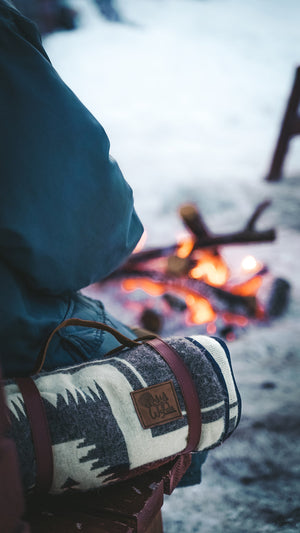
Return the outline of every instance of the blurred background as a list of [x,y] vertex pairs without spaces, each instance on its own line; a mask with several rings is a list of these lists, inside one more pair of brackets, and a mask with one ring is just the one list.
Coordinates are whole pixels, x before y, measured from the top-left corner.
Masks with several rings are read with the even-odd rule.
[[[137,208],[148,231],[149,244],[173,238],[168,230],[171,220],[177,231],[181,225],[175,212],[179,201],[200,201],[208,216],[212,216],[216,228],[233,223],[236,216],[232,208],[238,198],[239,207],[243,212],[250,203],[257,187],[262,195],[277,195],[269,185],[265,190],[261,181],[267,172],[300,53],[299,23],[300,6],[297,0],[154,0],[15,0],[15,4],[38,22],[44,37],[44,44],[53,64],[64,80],[103,125],[111,141],[111,151],[134,190]],[[286,161],[286,174],[293,178],[300,170],[300,137],[291,142],[289,156]],[[160,214],[159,229],[153,222],[153,214]],[[75,30],[66,31],[66,26]]]

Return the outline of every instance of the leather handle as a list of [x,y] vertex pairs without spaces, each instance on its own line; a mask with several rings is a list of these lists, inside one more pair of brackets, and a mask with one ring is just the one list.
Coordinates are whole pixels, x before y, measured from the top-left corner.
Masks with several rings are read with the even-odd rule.
[[196,450],[200,440],[201,434],[201,409],[198,394],[192,377],[189,370],[176,351],[161,339],[159,338],[155,338],[145,342],[160,354],[169,366],[174,374],[181,389],[186,409],[188,421],[189,429],[186,448],[180,453],[189,453]]
[[44,404],[39,391],[34,381],[30,377],[18,378],[15,380],[21,392],[23,397],[31,431],[36,461],[36,481],[35,490],[39,492],[48,492],[51,488],[53,476],[53,461],[52,446],[48,423]]
[[71,318],[63,321],[52,331],[47,340],[44,348],[39,355],[36,367],[33,374],[38,374],[41,370],[44,364],[49,346],[50,343],[54,335],[61,329],[68,326],[78,326],[97,329],[106,331],[110,333],[119,341],[122,346],[131,347],[138,346],[141,342],[133,340],[120,333],[119,331],[104,323],[100,322],[86,320],[75,318]]

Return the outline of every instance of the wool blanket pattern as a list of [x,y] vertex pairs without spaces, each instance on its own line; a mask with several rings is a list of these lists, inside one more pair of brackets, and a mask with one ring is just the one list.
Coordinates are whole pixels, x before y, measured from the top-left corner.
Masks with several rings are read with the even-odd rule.
[[[39,390],[45,406],[51,438],[54,463],[54,473],[51,493],[56,494],[71,489],[84,491],[101,487],[118,480],[122,474],[151,462],[173,456],[185,449],[188,433],[188,424],[183,397],[175,376],[163,358],[146,343],[135,348],[121,351],[115,356],[41,374],[33,378]],[[200,400],[202,419],[202,433],[196,451],[204,451],[215,447],[223,442],[237,426],[241,415],[241,401],[232,370],[229,352],[224,342],[218,339],[205,336],[166,338],[167,343],[177,351],[192,375]],[[24,490],[32,489],[35,483],[36,467],[31,433],[22,396],[16,384],[11,381],[4,386],[11,419],[11,431],[17,447]],[[143,429],[130,393],[170,380],[174,386],[182,416],[148,429]]]

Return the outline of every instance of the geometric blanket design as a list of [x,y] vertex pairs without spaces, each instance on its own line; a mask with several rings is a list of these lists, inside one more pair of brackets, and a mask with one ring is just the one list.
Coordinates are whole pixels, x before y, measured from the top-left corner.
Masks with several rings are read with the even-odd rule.
[[[163,358],[146,343],[137,347],[123,350],[115,356],[49,372],[43,372],[33,378],[44,402],[50,433],[53,453],[54,471],[51,493],[56,494],[71,489],[83,491],[99,488],[118,480],[122,474],[151,462],[170,457],[187,447],[188,425],[183,397],[175,376]],[[229,352],[224,342],[215,338],[204,336],[172,337],[165,340],[180,356],[192,375],[200,401],[202,420],[202,433],[196,451],[208,450],[221,444],[237,426],[241,415],[241,401],[232,370]],[[36,467],[31,432],[22,396],[17,386],[12,380],[5,385],[6,398],[11,420],[11,432],[17,448],[23,485],[25,490],[33,489],[35,483]],[[143,427],[135,405],[133,392],[171,381],[169,385],[175,392],[180,416],[172,417],[173,410],[168,392],[152,396],[145,393],[142,399],[151,416],[155,418],[157,412],[167,413],[165,421],[153,427]]]

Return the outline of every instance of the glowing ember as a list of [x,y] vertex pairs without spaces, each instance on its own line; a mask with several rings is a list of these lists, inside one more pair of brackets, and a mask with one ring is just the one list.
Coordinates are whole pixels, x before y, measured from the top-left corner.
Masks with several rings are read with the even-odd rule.
[[249,255],[242,260],[241,267],[244,272],[250,273],[250,272],[254,273],[258,271],[262,268],[262,263],[258,262],[253,256]]
[[195,242],[195,241],[191,236],[187,236],[184,240],[179,242],[177,251],[176,252],[177,256],[181,258],[186,258],[189,256],[193,249]]
[[222,315],[222,317],[225,323],[235,325],[239,327],[244,327],[248,324],[249,320],[244,316],[240,315],[238,315],[228,312],[224,312]]
[[237,294],[243,296],[255,296],[259,288],[261,287],[263,279],[262,276],[258,275],[243,283],[236,285],[231,287],[230,290],[232,294]]
[[[176,286],[172,285],[173,290],[184,298],[187,305],[188,313],[187,321],[196,324],[202,324],[214,321],[216,317],[216,314],[208,300],[200,296],[195,291],[179,286],[181,285]],[[169,288],[168,284],[163,283],[150,280],[146,278],[128,278],[122,282],[122,288],[127,291],[133,291],[137,289],[141,289],[153,296],[160,296],[166,292]]]
[[[237,284],[230,280],[230,270],[225,261],[216,249],[195,249],[195,237],[185,235],[179,239],[179,243],[176,250],[176,255],[170,255],[147,260],[148,273],[136,275],[132,274],[122,282],[122,290],[130,292],[140,289],[152,297],[160,297],[168,293],[174,294],[174,297],[181,298],[186,305],[186,310],[182,311],[187,325],[195,324],[200,325],[206,324],[207,335],[215,335],[219,331],[216,322],[217,317],[222,318],[223,324],[229,328],[225,335],[228,341],[236,337],[231,329],[236,327],[243,328],[249,323],[249,319],[243,314],[251,311],[251,316],[260,319],[264,319],[264,309],[257,300],[257,292],[262,284],[265,271],[262,264],[250,255],[244,258],[241,265],[243,273],[252,273],[251,277],[245,281]],[[245,298],[247,305],[241,300],[242,311],[234,312],[234,304],[237,300],[231,300],[229,294]],[[218,306],[218,298],[222,298],[222,294],[226,296],[228,303],[228,311],[221,310]],[[199,281],[200,285],[195,290],[190,285],[184,286],[183,280],[187,278]],[[211,293],[205,294],[205,285],[221,289],[221,293]],[[146,233],[144,233],[134,252],[140,251],[146,240]],[[169,313],[169,308],[165,309],[161,306],[163,314]],[[138,306],[143,305],[140,300],[134,303]],[[160,277],[164,279],[155,279],[155,272]],[[204,294],[201,293],[201,286],[204,290]],[[251,304],[253,298],[253,313]],[[212,296],[212,303],[209,301]]]
[[[186,204],[180,207],[180,216],[188,232],[181,232],[177,239],[177,243],[166,246],[143,250],[147,237],[145,231],[134,251],[135,256],[129,258],[125,265],[112,274],[111,279],[120,292],[120,283],[123,292],[137,292],[130,297],[124,293],[120,295],[120,303],[135,316],[133,320],[150,330],[157,332],[175,328],[195,324],[204,326],[195,328],[199,331],[206,331],[208,335],[220,334],[229,340],[236,338],[236,330],[255,320],[265,320],[272,316],[270,310],[277,305],[277,293],[272,284],[270,296],[266,297],[265,286],[260,288],[269,269],[251,255],[246,256],[238,267],[233,266],[232,273],[221,253],[221,245],[230,244],[270,241],[275,239],[275,229],[263,232],[254,229],[255,222],[269,202],[259,204],[243,230],[226,234],[215,234],[210,231],[196,205]],[[150,326],[146,324],[146,315],[152,317]],[[263,284],[268,288],[268,282]]]
[[127,291],[132,291],[138,289],[138,288],[143,290],[147,293],[153,296],[158,296],[163,295],[166,289],[163,283],[155,282],[146,278],[133,278],[135,279],[127,278],[122,283],[122,288]]
[[213,286],[221,286],[225,284],[229,277],[229,270],[226,264],[220,255],[209,251],[205,251],[197,254],[199,258],[196,266],[190,270],[190,276],[196,279],[201,279],[206,282]]
[[234,341],[236,338],[236,334],[235,336],[234,332],[228,332],[226,335],[226,341],[229,342]]
[[197,295],[193,294],[188,294],[186,297],[186,302],[188,307],[189,313],[189,319],[192,323],[197,324],[202,324],[213,321],[217,317],[211,305],[208,300]]
[[217,327],[215,323],[209,323],[207,326],[207,331],[208,335],[214,335],[217,331]]

